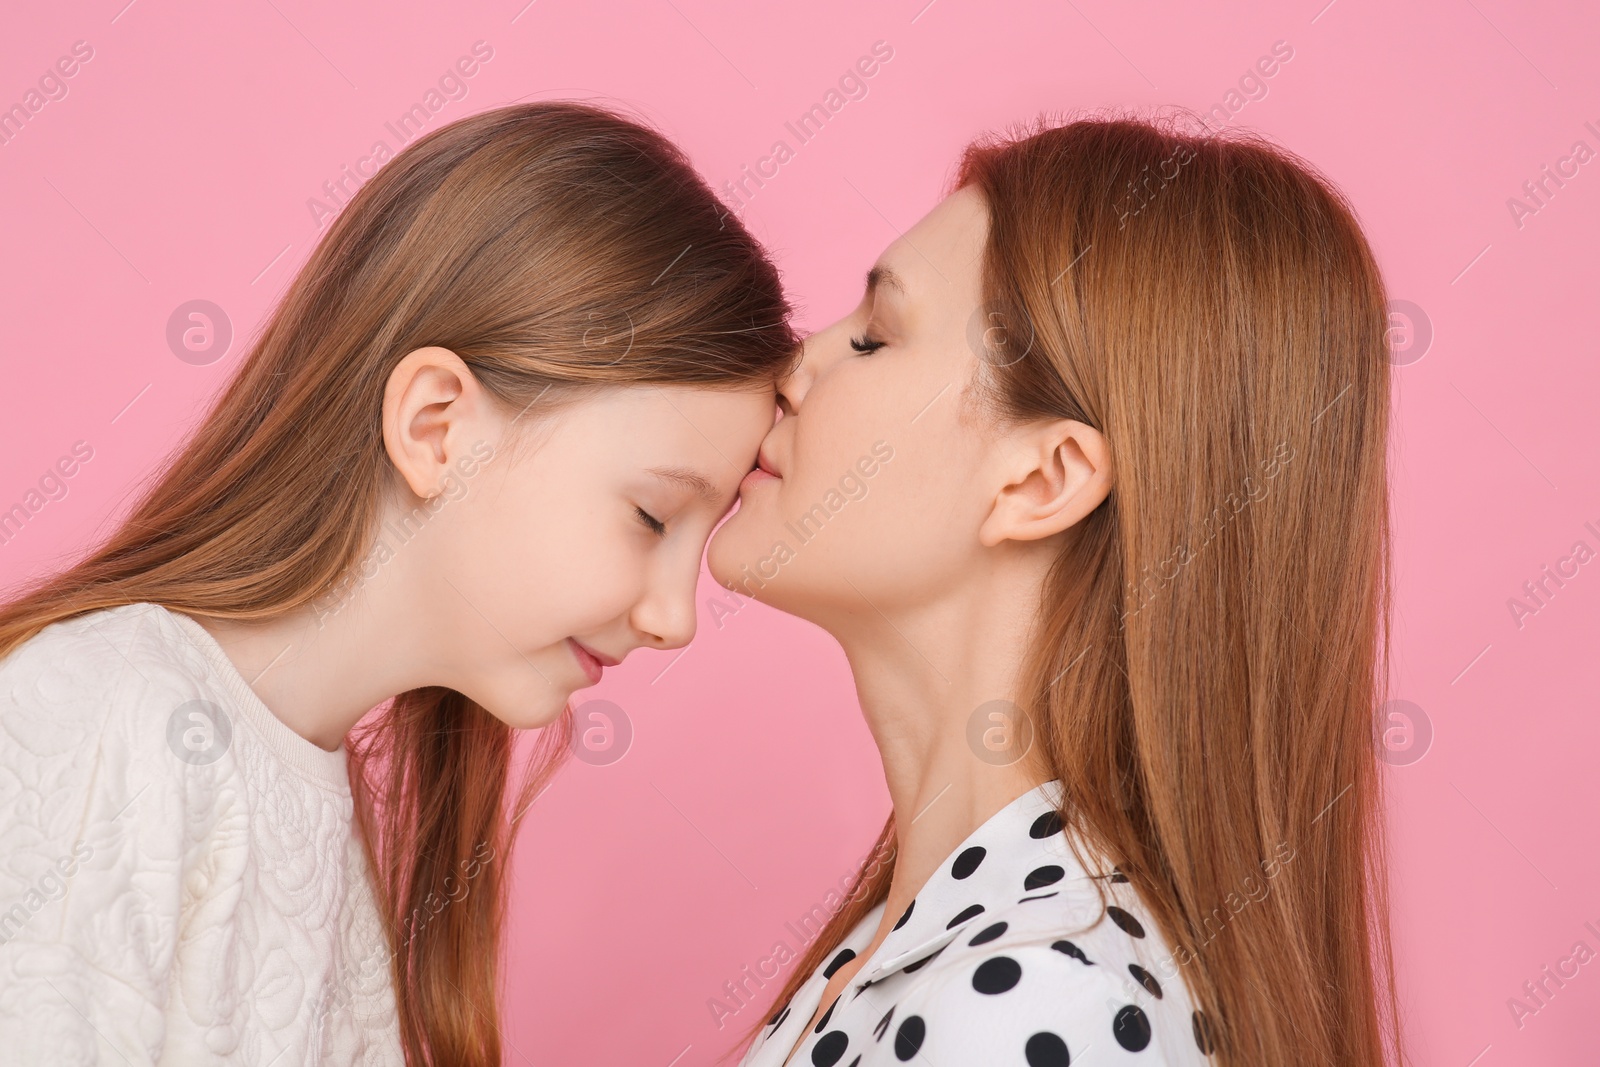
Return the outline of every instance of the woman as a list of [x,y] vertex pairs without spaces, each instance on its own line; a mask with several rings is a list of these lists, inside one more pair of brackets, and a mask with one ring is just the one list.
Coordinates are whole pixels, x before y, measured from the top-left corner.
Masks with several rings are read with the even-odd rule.
[[[841,641],[881,758],[894,809],[853,892],[796,966],[744,1059],[750,1067],[1089,1063],[1375,1064],[1394,1049],[1372,716],[1385,666],[1388,555],[1384,442],[1389,405],[1384,286],[1349,205],[1304,163],[1256,138],[1182,133],[1139,119],[1047,125],[968,148],[953,193],[880,255],[854,312],[806,340],[802,362],[780,386],[780,417],[741,488],[741,506],[713,537],[708,561],[723,585],[821,625]],[[841,476],[860,484],[844,507]]]
[[[410,146],[360,189],[312,256],[213,410],[102,548],[0,608],[0,888],[26,905],[0,917],[0,1040],[7,1063],[194,1062],[499,1065],[496,966],[513,822],[565,744],[567,699],[637,647],[676,648],[692,637],[701,551],[774,419],[774,383],[796,353],[777,273],[759,246],[665,138],[612,112],[565,102],[496,108],[440,129]],[[510,791],[513,730],[548,726],[541,771]]]

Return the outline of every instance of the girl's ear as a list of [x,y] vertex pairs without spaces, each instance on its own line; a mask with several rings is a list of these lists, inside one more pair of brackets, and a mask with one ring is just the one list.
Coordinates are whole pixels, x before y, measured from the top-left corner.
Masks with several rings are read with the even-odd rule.
[[1085,423],[1065,419],[1034,422],[1012,433],[997,446],[996,481],[999,485],[990,511],[978,530],[981,544],[990,548],[1005,540],[1034,541],[1060,533],[1090,514],[1109,495],[1113,478],[1110,451],[1102,433]]
[[385,447],[396,469],[415,495],[428,500],[444,490],[443,481],[471,440],[487,436],[479,425],[488,413],[484,392],[466,364],[450,349],[433,346],[412,350],[393,368],[386,385],[382,410],[382,429]]

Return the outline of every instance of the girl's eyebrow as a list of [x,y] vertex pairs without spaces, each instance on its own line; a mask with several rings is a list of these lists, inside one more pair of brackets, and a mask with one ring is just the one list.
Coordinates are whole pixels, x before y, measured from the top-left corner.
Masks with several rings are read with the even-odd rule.
[[720,503],[720,494],[714,484],[700,472],[690,468],[673,466],[648,468],[646,473],[689,490],[710,506]]

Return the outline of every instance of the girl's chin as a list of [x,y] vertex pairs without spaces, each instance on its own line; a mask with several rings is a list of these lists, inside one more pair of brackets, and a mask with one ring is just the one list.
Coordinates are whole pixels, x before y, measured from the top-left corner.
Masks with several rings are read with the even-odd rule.
[[473,699],[496,719],[513,729],[522,730],[539,729],[557,722],[575,699],[581,699],[582,689],[564,693],[551,690],[545,695],[521,702],[487,701]]

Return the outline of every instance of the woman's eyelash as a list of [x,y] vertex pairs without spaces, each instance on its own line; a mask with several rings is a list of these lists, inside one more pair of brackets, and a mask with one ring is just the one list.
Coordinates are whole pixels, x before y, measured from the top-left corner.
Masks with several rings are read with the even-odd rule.
[[875,351],[885,346],[886,342],[878,341],[863,335],[862,339],[850,338],[849,343],[852,349],[858,353],[867,354]]
[[636,513],[640,520],[658,536],[664,535],[666,525],[642,509],[636,506]]

